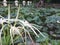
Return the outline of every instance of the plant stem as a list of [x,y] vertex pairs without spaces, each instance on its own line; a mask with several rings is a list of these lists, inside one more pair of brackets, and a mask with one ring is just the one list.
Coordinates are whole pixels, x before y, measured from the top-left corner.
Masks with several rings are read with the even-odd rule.
[[16,22],[18,18],[20,9],[20,5],[19,5],[17,13],[17,16],[16,17],[14,27],[16,24]]
[[10,4],[8,4],[8,26],[10,24],[9,19],[10,21]]

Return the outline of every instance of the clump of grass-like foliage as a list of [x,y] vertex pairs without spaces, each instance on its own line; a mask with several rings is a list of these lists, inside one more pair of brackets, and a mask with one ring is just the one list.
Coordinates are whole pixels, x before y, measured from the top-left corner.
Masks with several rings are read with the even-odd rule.
[[[12,18],[11,20],[10,15],[11,15],[10,12],[10,5],[8,5],[8,12],[7,10],[8,14],[8,18],[4,18],[4,17],[0,15],[1,19],[0,17],[0,23],[2,27],[0,30],[0,44],[2,45],[6,44],[4,45],[12,45],[10,44],[14,45],[14,39],[17,35],[17,38],[20,38],[20,36],[23,42],[26,42],[27,38],[27,33],[32,42],[34,42],[33,39],[32,39],[29,31],[31,31],[38,37],[40,36],[35,32],[38,31],[45,39],[45,36],[39,31],[37,27],[36,27],[32,24],[30,23],[26,20],[24,20],[18,19],[19,15],[20,8],[20,4],[17,11],[17,13],[16,18]],[[24,36],[25,34],[24,38],[22,34],[23,33],[24,30]],[[10,24],[14,22],[14,25]],[[19,24],[19,26],[15,26],[18,24]],[[7,24],[4,24],[5,23]],[[25,43],[25,44],[26,44],[27,43]]]

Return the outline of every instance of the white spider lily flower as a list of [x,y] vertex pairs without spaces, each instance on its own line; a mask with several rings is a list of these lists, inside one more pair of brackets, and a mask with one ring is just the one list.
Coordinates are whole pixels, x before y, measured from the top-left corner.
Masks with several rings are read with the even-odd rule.
[[13,35],[17,34],[18,35],[19,34],[20,35],[19,29],[17,27],[11,26],[11,30],[10,28],[11,32],[12,34],[13,32]]
[[31,30],[35,33],[37,37],[39,37],[37,33],[36,33],[34,29],[35,29],[44,37],[45,37],[38,29],[27,21],[23,21],[21,22],[25,25],[23,26],[29,26],[27,27],[31,28]]
[[22,3],[24,7],[26,5],[26,1],[24,1]]
[[[45,37],[39,30],[27,21],[25,19],[24,21],[22,20],[17,19],[16,21],[18,21],[20,22],[22,26],[26,26],[30,28],[35,34],[38,38],[39,37],[37,33],[36,34],[35,29],[44,37]],[[14,30],[12,32],[16,34],[20,34],[19,31],[20,30],[16,27],[12,27],[12,25],[10,30]],[[15,20],[16,19],[11,19],[8,21],[15,21]],[[4,19],[7,21],[9,19]]]
[[57,23],[60,23],[59,19],[58,21],[57,19]]
[[24,41],[22,35],[19,30],[20,30],[21,27],[19,27],[11,26],[10,30],[10,34],[12,43],[13,43],[13,39],[14,35],[18,35],[21,36],[21,37],[24,43]]
[[7,1],[5,0],[3,0],[3,5],[6,6],[7,6]]
[[25,26],[29,26],[29,25],[28,21],[24,20],[25,21],[20,20],[21,23]]
[[25,20],[26,21],[20,21],[24,26],[28,26],[36,35],[38,38],[39,36],[38,35],[33,28],[29,22]]
[[15,0],[15,6],[18,6],[18,0]]

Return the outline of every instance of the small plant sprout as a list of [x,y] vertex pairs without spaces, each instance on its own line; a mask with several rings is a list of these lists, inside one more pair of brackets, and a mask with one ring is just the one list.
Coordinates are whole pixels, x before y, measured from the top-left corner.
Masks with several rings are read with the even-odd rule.
[[15,0],[15,6],[18,6],[18,0]]
[[3,0],[3,5],[6,6],[7,6],[7,1],[5,0]]

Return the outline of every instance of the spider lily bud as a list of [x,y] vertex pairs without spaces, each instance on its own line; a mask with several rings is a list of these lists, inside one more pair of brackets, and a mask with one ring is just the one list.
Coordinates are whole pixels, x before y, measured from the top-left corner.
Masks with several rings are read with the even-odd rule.
[[30,4],[32,4],[32,1],[30,1]]
[[18,2],[19,1],[15,0],[15,6],[18,6]]
[[29,6],[30,5],[30,1],[27,1],[27,5]]
[[5,0],[3,2],[4,7],[5,6],[7,6],[7,1]]
[[26,5],[26,1],[25,1],[22,2],[24,7]]

